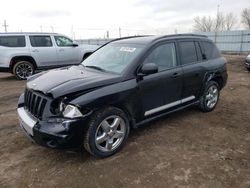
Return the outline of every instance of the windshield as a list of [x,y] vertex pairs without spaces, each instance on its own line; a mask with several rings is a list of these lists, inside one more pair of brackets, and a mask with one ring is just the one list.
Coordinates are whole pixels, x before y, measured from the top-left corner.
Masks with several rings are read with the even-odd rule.
[[98,50],[81,63],[83,65],[90,68],[94,68],[98,70],[107,71],[117,73],[119,74],[123,72],[130,63],[132,62],[142,49],[142,46],[133,44],[114,44],[110,43],[103,47]]

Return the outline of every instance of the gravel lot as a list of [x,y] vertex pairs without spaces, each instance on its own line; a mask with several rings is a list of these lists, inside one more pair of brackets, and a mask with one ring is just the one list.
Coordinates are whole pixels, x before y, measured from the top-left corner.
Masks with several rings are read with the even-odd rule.
[[24,89],[25,81],[17,81],[9,74],[0,73],[0,173],[0,187],[118,187],[250,187],[250,74],[244,69],[242,56],[227,56],[229,78],[227,86],[221,93],[220,101],[214,112],[204,114],[195,108],[191,108],[165,117],[132,131],[126,145],[121,152],[109,158],[99,159],[90,156],[87,152],[80,149],[70,150],[60,150],[44,148],[30,142],[22,132],[19,127],[16,112],[16,106],[19,95]]

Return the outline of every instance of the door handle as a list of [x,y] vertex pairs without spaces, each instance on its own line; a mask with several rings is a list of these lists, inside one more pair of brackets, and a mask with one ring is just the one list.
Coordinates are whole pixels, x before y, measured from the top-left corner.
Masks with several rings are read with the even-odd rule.
[[64,51],[64,49],[59,49],[60,52]]
[[39,50],[35,49],[33,50],[31,51],[33,52],[39,52]]
[[175,72],[177,73],[173,73],[171,77],[174,78],[176,78],[180,76],[182,74]]

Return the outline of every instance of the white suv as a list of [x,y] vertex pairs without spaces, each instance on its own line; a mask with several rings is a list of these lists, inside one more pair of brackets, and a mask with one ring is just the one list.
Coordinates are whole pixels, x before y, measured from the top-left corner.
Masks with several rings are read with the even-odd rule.
[[95,50],[99,47],[98,46],[88,45],[79,45],[72,40],[65,36],[60,34],[54,33],[0,33],[0,72],[9,72],[15,75],[17,79],[25,79],[29,76],[33,74],[37,70],[45,70],[65,66],[71,65],[78,64]]

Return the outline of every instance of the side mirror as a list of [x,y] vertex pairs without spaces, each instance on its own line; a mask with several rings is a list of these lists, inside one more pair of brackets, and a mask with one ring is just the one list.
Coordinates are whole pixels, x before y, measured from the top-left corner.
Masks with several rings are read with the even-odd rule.
[[77,47],[80,46],[76,43],[73,43],[72,45],[73,47]]
[[159,72],[158,71],[158,66],[154,63],[146,63],[148,64],[143,64],[143,65],[140,70],[139,73],[141,75],[147,75],[155,73]]

